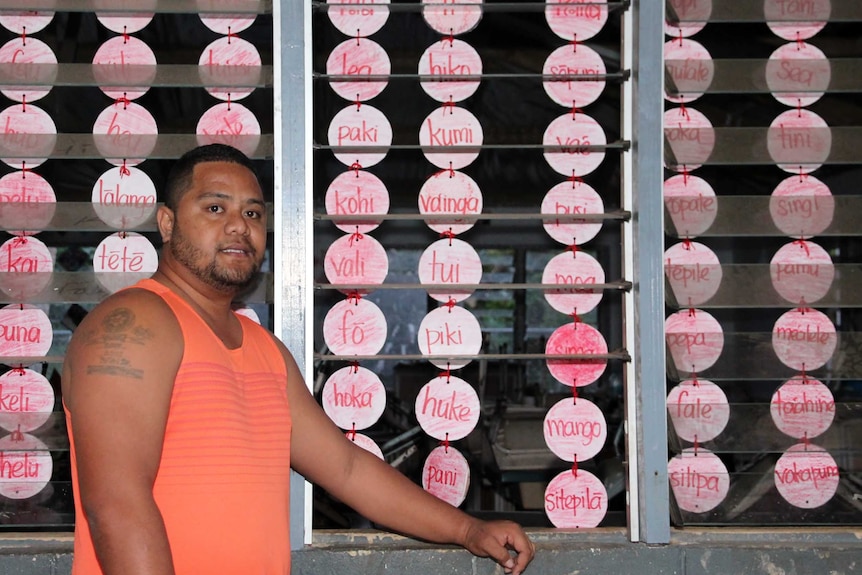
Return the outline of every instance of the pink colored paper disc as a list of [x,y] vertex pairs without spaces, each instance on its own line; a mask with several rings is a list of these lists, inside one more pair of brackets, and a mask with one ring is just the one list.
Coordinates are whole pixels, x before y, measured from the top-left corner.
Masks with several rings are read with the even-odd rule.
[[729,421],[730,407],[726,396],[722,389],[711,381],[686,379],[672,388],[667,397],[666,403],[668,412],[676,435],[688,442],[697,442],[701,443],[709,441],[721,434]]
[[118,36],[105,41],[99,48],[93,58],[93,72],[100,89],[109,97],[116,100],[134,100],[141,97],[147,92],[155,77],[157,64],[154,52],[146,43],[132,36]]
[[828,387],[818,380],[804,376],[794,376],[779,387],[773,395],[770,404],[770,411],[773,421],[778,429],[783,433],[797,439],[814,438],[825,432],[832,424],[835,414],[835,402],[833,394]]
[[786,111],[774,119],[767,132],[767,148],[770,156],[780,169],[793,174],[807,174],[819,168],[828,158],[831,152],[832,138],[831,129],[819,115],[807,109],[795,109]]
[[[573,322],[558,327],[547,340],[545,354],[550,355],[604,355],[608,353],[607,343],[603,335],[593,327],[583,322]],[[607,358],[567,358],[565,359],[547,359],[547,366],[552,376],[564,385],[582,387],[590,384],[597,380],[604,372],[607,366]]]
[[[102,26],[118,34],[130,34],[138,32],[152,22],[156,6],[156,0],[127,0],[119,2],[112,0],[96,0],[96,18]],[[104,8],[118,8],[124,11],[99,11]],[[126,12],[131,8],[135,9],[135,12]]]
[[[328,144],[335,147],[334,154],[339,161],[352,168],[365,168],[375,165],[384,159],[391,144],[393,136],[391,124],[384,114],[368,104],[347,106],[334,116],[328,128]],[[364,152],[363,148],[372,148]]]
[[727,468],[718,456],[703,448],[688,448],[671,459],[668,464],[668,473],[670,485],[677,504],[681,509],[693,513],[704,513],[713,509],[723,502],[729,491],[730,478]]
[[136,103],[114,103],[100,113],[93,126],[94,139],[100,154],[110,163],[117,166],[132,166],[142,163],[152,152],[155,147],[158,136],[158,129],[155,119],[148,110]]
[[33,34],[42,30],[50,24],[56,14],[52,11],[39,10],[13,11],[7,11],[5,10],[0,13],[0,26],[16,34]]
[[553,33],[565,40],[582,42],[593,37],[604,28],[608,18],[608,3],[601,0],[548,0],[545,12],[546,21]]
[[688,103],[701,97],[709,88],[712,83],[714,75],[714,62],[708,50],[700,43],[690,39],[678,37],[666,42],[664,46],[664,55],[665,67],[668,80],[675,89],[675,93],[671,94],[665,91],[665,99],[675,103]]
[[543,145],[550,147],[543,154],[550,167],[558,173],[568,177],[579,177],[592,173],[601,163],[604,159],[606,154],[604,150],[589,150],[589,146],[603,146],[607,144],[606,136],[602,127],[595,119],[581,112],[573,113],[569,112],[557,118],[550,123],[543,134]]
[[341,43],[332,50],[326,62],[326,70],[328,75],[346,76],[354,76],[359,78],[355,81],[331,81],[330,86],[339,96],[352,102],[364,102],[378,96],[386,87],[389,81],[385,80],[376,81],[360,79],[369,76],[389,76],[391,69],[391,62],[387,52],[377,43],[366,38],[357,37],[349,39]]
[[803,2],[788,2],[784,0],[763,0],[763,12],[767,25],[773,33],[783,39],[793,42],[809,39],[814,36],[823,29],[830,18],[832,0],[807,0]]
[[44,357],[50,349],[53,342],[53,331],[51,322],[46,312],[39,308],[25,304],[13,304],[0,308],[0,329],[5,336],[0,343],[0,357]]
[[254,3],[250,3],[246,0],[197,0],[198,5],[201,9],[200,18],[203,25],[213,32],[227,36],[237,34],[251,27],[257,18],[256,14],[243,11],[237,8],[254,6]]
[[828,252],[816,243],[804,240],[798,240],[780,247],[770,262],[770,275],[773,287],[786,300],[794,305],[804,306],[818,301],[826,295],[832,286],[835,274],[835,267]]
[[[449,37],[444,38],[428,47],[419,59],[418,72],[419,76],[442,77],[438,79],[420,79],[420,85],[427,94],[438,102],[460,102],[473,95],[479,86],[482,72],[482,61],[477,51],[470,45],[463,41]],[[450,79],[454,76],[476,76],[476,78],[461,80]]]
[[384,25],[389,17],[388,0],[366,0],[361,3],[357,3],[353,0],[326,0],[329,7],[326,13],[335,28],[344,34],[351,37],[367,37],[379,31]]
[[789,448],[775,464],[774,473],[775,486],[782,497],[793,506],[805,509],[817,508],[828,502],[836,493],[840,480],[840,471],[833,457],[824,448],[808,443],[800,443]]
[[431,451],[424,464],[422,475],[422,486],[428,492],[456,507],[462,504],[469,488],[470,476],[469,464],[461,453],[452,447],[440,446]]
[[766,66],[765,76],[770,92],[781,103],[795,108],[809,106],[819,100],[828,88],[831,81],[831,64],[822,51],[811,44],[792,42],[777,48],[770,56]]
[[[605,76],[607,72],[604,62],[599,54],[586,44],[561,46],[552,52],[545,61],[543,67],[543,76],[551,76],[543,80],[543,88],[550,98],[559,105],[569,108],[581,108],[595,102],[604,90],[606,83]],[[595,79],[575,78],[571,76],[595,77]]]
[[362,367],[349,366],[340,369],[329,376],[322,391],[321,402],[325,412],[336,425],[343,429],[366,429],[378,421],[386,406],[386,391],[380,379],[374,372]]
[[543,426],[544,439],[550,450],[562,460],[572,462],[582,462],[591,459],[601,451],[607,438],[607,423],[601,410],[592,402],[583,398],[564,398],[551,407],[544,419]]
[[3,463],[0,467],[0,495],[12,499],[18,500],[31,498],[40,493],[48,484],[51,478],[53,470],[53,460],[46,444],[34,436],[17,431],[0,439],[0,459]]
[[373,439],[363,434],[352,431],[348,431],[345,436],[356,445],[366,451],[373,454],[383,461],[384,455],[381,449]]
[[456,3],[445,0],[422,0],[423,7],[422,14],[428,26],[437,32],[444,35],[458,35],[472,30],[480,21],[483,13],[481,5],[484,0],[460,0]]
[[326,314],[323,324],[323,333],[324,339],[331,352],[337,355],[375,355],[381,350],[386,341],[387,331],[386,319],[379,307],[368,299],[360,299],[351,298],[342,301],[334,305]]
[[600,195],[589,185],[581,181],[577,180],[570,182],[563,182],[550,189],[544,197],[540,208],[543,215],[551,215],[556,217],[543,219],[543,227],[551,238],[567,246],[584,244],[594,238],[602,228],[602,221],[578,220],[575,216],[583,214],[598,215],[604,214],[604,204]]
[[828,186],[810,174],[787,176],[771,193],[769,208],[772,219],[776,226],[785,234],[792,237],[805,239],[823,233],[833,222],[835,207],[835,200]]
[[543,271],[542,283],[560,286],[569,286],[580,285],[580,287],[562,287],[545,290],[545,299],[553,309],[561,313],[570,315],[574,314],[583,315],[593,310],[599,304],[603,297],[603,289],[587,287],[591,285],[605,283],[605,275],[601,264],[592,256],[584,252],[565,252],[552,258],[546,265]]
[[702,310],[691,309],[678,311],[667,318],[665,322],[665,334],[666,342],[677,370],[685,374],[702,372],[712,366],[718,359],[723,349],[724,343],[724,333],[720,324],[712,315]]
[[480,352],[482,343],[482,332],[479,322],[471,312],[459,306],[443,306],[431,311],[425,316],[420,324],[417,336],[419,348],[423,355],[432,356],[429,361],[438,368],[446,370],[458,369],[467,365],[472,361],[472,357],[462,357],[458,358],[446,356],[475,356]]
[[426,248],[420,257],[418,268],[419,281],[423,284],[444,284],[448,287],[427,287],[428,295],[435,300],[446,303],[451,301],[458,302],[465,300],[476,290],[472,287],[457,287],[461,285],[480,284],[482,276],[483,265],[479,255],[473,246],[461,240],[451,238],[438,240]]
[[[17,171],[6,174],[0,180],[0,227],[17,236],[28,235],[34,235],[48,226],[53,219],[57,206],[55,193],[49,182],[35,172],[28,172]],[[18,226],[22,229],[12,229]]]
[[418,197],[418,206],[420,214],[437,216],[424,220],[430,229],[439,233],[456,235],[471,229],[475,224],[475,218],[470,218],[482,214],[483,204],[483,196],[478,184],[467,174],[454,170],[444,170],[436,173],[427,179],[420,190]]
[[128,167],[124,170],[118,166],[103,173],[93,187],[91,198],[94,210],[101,221],[118,230],[131,230],[150,220],[155,212],[157,203],[157,195],[154,183],[146,173],[135,167]]
[[674,16],[674,22],[666,20],[664,28],[666,35],[672,37],[689,37],[704,29],[712,13],[713,0],[667,0],[667,17]]
[[[390,204],[389,193],[384,183],[375,175],[364,170],[350,170],[340,174],[329,184],[325,197],[326,214],[333,216],[362,216],[383,215],[388,213]],[[361,219],[333,219],[334,225],[340,230],[346,233],[356,233],[365,234],[377,228],[382,220],[370,217]]]
[[19,236],[8,240],[0,246],[0,289],[6,291],[5,295],[13,300],[27,300],[38,294],[51,283],[54,264],[52,254],[45,244],[33,236]]
[[30,169],[42,164],[50,157],[54,150],[57,138],[57,130],[53,120],[45,111],[29,103],[7,107],[0,112],[0,122],[3,132],[0,136],[0,160],[9,166],[18,169]]
[[594,475],[587,471],[580,469],[576,471],[566,470],[554,477],[546,488],[544,496],[544,507],[546,515],[554,526],[558,528],[593,528],[598,526],[607,514],[608,506],[608,495],[603,483]]
[[0,48],[0,63],[15,65],[7,67],[6,74],[22,84],[14,86],[4,86],[0,92],[9,99],[18,102],[35,102],[48,94],[56,80],[57,68],[57,58],[53,51],[47,44],[36,38],[28,38],[24,40],[16,38],[9,41]]
[[261,56],[254,44],[241,38],[228,37],[214,40],[202,51],[198,64],[199,75],[207,92],[214,97],[224,101],[232,102],[243,99],[253,92],[260,83],[262,68]]
[[349,284],[349,287],[340,290],[344,293],[358,292],[363,293],[369,293],[375,287],[382,285],[388,273],[388,256],[381,243],[371,236],[353,233],[342,236],[330,245],[324,257],[324,272],[329,282],[333,284]]
[[114,293],[152,275],[156,270],[158,263],[158,255],[153,245],[145,236],[132,232],[118,232],[106,237],[99,243],[93,256],[93,264],[95,277],[99,284],[110,293]]
[[664,136],[672,154],[666,155],[665,166],[677,172],[690,171],[698,168],[708,160],[714,150],[715,142],[715,133],[713,125],[705,115],[693,108],[686,106],[667,110],[664,114]]
[[478,422],[480,414],[480,402],[475,389],[462,379],[450,375],[436,377],[424,385],[420,390],[415,401],[415,417],[425,433],[441,441],[454,441],[464,438],[474,430]]
[[772,332],[772,345],[777,356],[784,365],[801,372],[812,371],[825,365],[832,357],[837,346],[838,338],[834,324],[823,312],[809,308],[797,308],[784,313],[775,323]]
[[676,301],[682,307],[694,307],[709,301],[716,293],[720,287],[723,274],[720,262],[716,254],[707,246],[698,242],[684,241],[673,245],[664,252],[664,272]]
[[196,129],[196,138],[199,145],[205,145],[215,143],[225,144],[237,148],[250,157],[255,155],[260,141],[261,133],[261,127],[256,117],[252,111],[239,103],[234,102],[217,104],[209,109],[200,117]]
[[719,203],[712,186],[701,178],[690,174],[673,176],[664,181],[663,194],[665,208],[679,237],[693,238],[706,232],[712,225],[717,215]]
[[0,427],[8,431],[18,431],[28,432],[39,428],[48,420],[53,410],[56,398],[54,391],[49,381],[41,374],[30,369],[22,368],[16,368],[3,374],[0,379]]
[[444,105],[430,113],[422,122],[419,133],[419,141],[424,155],[429,162],[441,169],[457,170],[468,166],[478,157],[484,137],[483,130],[477,118],[468,110],[455,106]]

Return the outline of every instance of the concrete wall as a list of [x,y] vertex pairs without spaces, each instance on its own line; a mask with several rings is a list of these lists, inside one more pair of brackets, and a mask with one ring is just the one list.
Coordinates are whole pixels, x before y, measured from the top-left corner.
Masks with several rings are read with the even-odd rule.
[[[862,572],[862,529],[808,529],[790,528],[785,530],[692,529],[673,531],[671,544],[656,546],[628,542],[624,531],[613,529],[578,532],[554,530],[530,530],[537,547],[537,556],[527,573],[535,575],[734,575],[742,574],[789,575],[844,575]],[[381,532],[359,531],[355,532],[315,532],[315,545],[293,553],[293,575],[326,575],[392,573],[416,575],[437,575],[443,573],[482,575],[501,574],[502,570],[489,560],[474,557],[462,549],[436,546]],[[0,575],[69,575],[71,563],[71,535],[32,534],[0,537]]]

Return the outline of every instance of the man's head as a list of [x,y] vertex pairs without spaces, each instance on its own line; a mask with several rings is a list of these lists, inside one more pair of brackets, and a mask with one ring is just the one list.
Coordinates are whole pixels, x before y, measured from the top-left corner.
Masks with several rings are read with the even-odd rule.
[[194,169],[198,164],[208,162],[226,162],[239,164],[256,175],[254,166],[247,156],[235,148],[222,144],[215,143],[198,147],[187,152],[176,161],[168,174],[164,189],[164,203],[170,210],[175,210],[181,197],[191,186]]

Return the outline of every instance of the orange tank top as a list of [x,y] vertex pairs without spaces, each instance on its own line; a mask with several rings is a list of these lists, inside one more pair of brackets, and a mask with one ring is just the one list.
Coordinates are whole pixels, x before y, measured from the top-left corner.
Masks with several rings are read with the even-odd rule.
[[[289,530],[289,495],[291,419],[286,388],[288,375],[280,352],[266,330],[245,316],[239,316],[243,331],[243,346],[229,351],[185,301],[157,281],[147,279],[133,286],[159,293],[177,316],[184,338],[184,354],[174,385],[166,428],[162,455],[153,493],[165,523],[177,575],[287,575],[290,570]],[[75,500],[77,515],[72,575],[101,575],[76,488]],[[78,484],[74,446],[71,455],[74,484]],[[67,411],[70,440],[73,434]]]

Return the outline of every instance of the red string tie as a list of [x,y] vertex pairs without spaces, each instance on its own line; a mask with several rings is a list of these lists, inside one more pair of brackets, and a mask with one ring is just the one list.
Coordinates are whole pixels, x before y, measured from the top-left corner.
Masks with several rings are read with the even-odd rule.
[[446,101],[442,103],[442,108],[445,115],[447,108],[449,109],[449,113],[451,116],[454,112],[454,110],[457,105],[458,104],[450,99],[449,101]]
[[575,453],[572,468],[572,473],[574,477],[578,477],[578,465],[577,456]]
[[440,238],[447,238],[449,239],[449,243],[450,247],[452,245],[452,241],[456,236],[456,235],[452,230],[451,228],[445,231],[444,231],[439,234]]
[[573,33],[573,38],[569,43],[572,45],[573,49],[573,53],[577,53],[577,47],[579,43],[577,39],[577,33]]
[[357,432],[356,431],[355,422],[353,423],[350,431],[348,431],[347,436],[351,441],[355,442]]
[[683,248],[683,249],[687,251],[691,251],[693,248],[693,244],[690,238],[687,237],[682,240]]
[[694,436],[694,446],[693,444],[694,455],[697,456],[698,454],[699,445],[697,433]]
[[351,233],[348,242],[349,247],[353,246],[354,241],[358,241],[362,239],[364,237],[362,233],[358,231],[354,231],[356,232]]
[[26,40],[27,36],[26,31],[26,26],[23,26],[22,29],[21,37],[23,46],[26,46]]
[[451,373],[451,371],[447,369],[439,373],[438,376],[440,378],[445,378],[447,383],[450,383]]
[[572,389],[573,403],[575,406],[577,403],[578,396],[577,385],[577,378],[573,379]]
[[359,362],[357,361],[353,361],[349,362],[349,367],[351,371],[351,373],[356,374],[358,373],[359,369]]
[[22,104],[22,112],[26,112],[26,94],[23,94],[22,97],[21,106]]
[[576,324],[580,323],[582,321],[576,310],[569,314],[572,318],[573,319],[573,323]]
[[363,298],[360,292],[355,290],[347,294],[347,299],[348,303],[354,302],[354,305],[358,305],[360,300]]
[[229,44],[231,43],[232,39],[237,37],[236,33],[233,32],[230,26],[228,26],[227,39]]
[[449,300],[443,304],[443,305],[449,309],[449,313],[451,313],[452,309],[453,308],[457,305],[457,301],[453,298],[451,296],[447,299]]
[[444,174],[449,174],[450,179],[455,177],[455,171],[453,167],[452,168],[452,164],[450,161],[450,167],[447,169],[443,169],[433,174],[433,177],[438,177]]
[[577,183],[578,184],[583,184],[584,182],[582,177],[576,175],[574,171],[573,169],[572,176],[567,179],[572,182],[572,188],[574,189]]
[[441,443],[441,445],[443,445],[445,453],[448,453],[448,449],[450,444],[448,435],[449,436],[448,432],[447,432],[444,439]]
[[22,161],[21,171],[22,173],[22,179],[26,179],[26,176],[27,172],[33,171],[31,169],[26,167],[26,161]]
[[13,245],[17,247],[23,245],[27,244],[28,241],[26,236],[16,236],[16,237],[13,241]]
[[127,165],[126,159],[124,159],[119,171],[121,177],[131,175],[131,173]]
[[354,170],[357,172],[356,175],[357,179],[359,176],[358,172],[362,169],[361,165],[358,161],[354,161],[349,167],[350,170]]
[[579,251],[579,248],[577,244],[573,243],[565,248],[565,251],[571,251],[573,254],[573,259],[575,259],[578,251]]
[[688,312],[688,317],[695,317],[695,314],[696,312],[694,307],[689,307]]
[[[684,103],[681,102],[679,106],[679,115],[687,120],[690,120],[690,116],[687,108]],[[680,124],[679,126],[681,130],[682,129],[682,125]]]
[[791,243],[798,245],[805,251],[806,255],[810,257],[810,250],[806,241],[805,240],[800,238],[801,239],[795,240]]
[[122,35],[124,44],[127,44],[130,38],[130,37],[125,26],[124,26]]
[[16,373],[20,376],[24,376],[26,372],[26,370],[22,367],[24,366],[15,366],[17,367],[13,367],[11,371],[14,373]]
[[10,437],[11,441],[22,441],[24,440],[24,436],[20,429],[20,425],[19,423],[16,430],[11,432]]
[[119,97],[115,99],[115,105],[123,103],[123,108],[126,109],[130,103],[130,101],[127,97],[126,93],[124,92],[122,97]]
[[576,120],[576,116],[578,112],[583,112],[583,110],[575,105],[575,101],[573,99],[573,103],[571,111],[572,113],[572,120],[574,121]]

